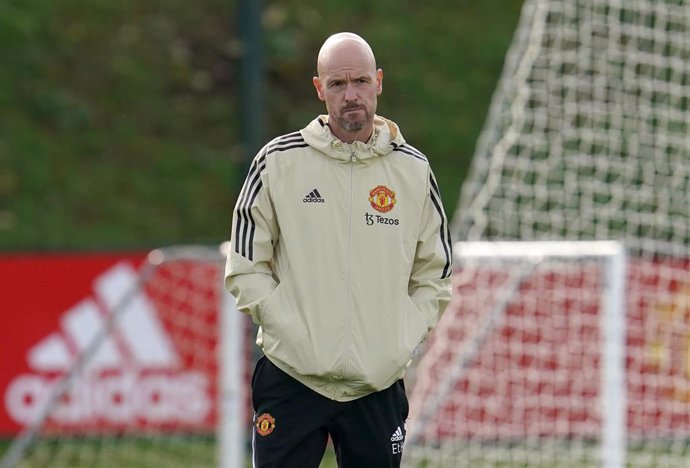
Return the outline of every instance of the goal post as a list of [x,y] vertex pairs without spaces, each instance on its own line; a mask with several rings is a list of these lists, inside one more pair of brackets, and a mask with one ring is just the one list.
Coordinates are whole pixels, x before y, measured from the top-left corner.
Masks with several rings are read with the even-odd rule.
[[[537,262],[500,260],[510,271],[481,270],[482,264],[456,272],[454,296],[419,363],[423,373],[414,386],[415,401],[426,407],[430,401],[416,393],[436,388],[452,372],[459,372],[435,413],[429,407],[423,426],[412,430],[407,452],[434,454],[434,466],[473,466],[452,452],[476,458],[476,466],[559,466],[558,453],[586,460],[573,466],[687,467],[690,454],[690,195],[690,11],[685,0],[525,0],[512,42],[454,212],[451,233],[454,240],[466,242],[615,241],[626,247],[625,317],[617,330],[610,315],[600,315],[603,279],[607,270],[604,259],[544,258]],[[625,342],[625,399],[618,400],[607,380],[614,381],[620,356],[601,348],[601,343]],[[608,414],[594,414],[604,400]],[[561,266],[549,272],[548,264]]]
[[[218,468],[236,468],[244,466],[247,454],[247,447],[248,429],[247,418],[241,417],[247,409],[248,393],[248,376],[250,372],[247,345],[252,340],[247,340],[248,322],[246,316],[238,311],[234,297],[224,290],[221,295],[220,322],[220,385],[218,437]],[[220,250],[222,257],[221,265],[224,265],[224,260],[228,253],[229,243],[222,243]]]
[[67,372],[43,377],[48,386],[43,390],[25,385],[8,390],[8,398],[20,399],[34,405],[34,416],[13,441],[0,464],[4,468],[118,468],[123,466],[185,468],[243,468],[248,461],[248,427],[252,423],[248,392],[250,365],[252,360],[251,320],[237,311],[234,300],[224,287],[225,247],[190,246],[163,247],[149,253],[140,266],[120,261],[95,280],[95,297],[89,300],[92,308],[73,308],[66,313],[67,319],[80,325],[85,344]]
[[[456,263],[454,300],[415,370],[415,384],[411,397],[411,416],[405,456],[426,466],[502,466],[506,463],[522,463],[526,466],[599,466],[607,468],[625,467],[626,403],[625,365],[625,299],[626,253],[621,243],[609,241],[571,242],[477,242],[457,242],[454,248]],[[475,376],[481,376],[488,386],[504,388],[504,393],[473,387]],[[588,379],[587,388],[574,389],[579,378]],[[591,408],[583,413],[583,395],[588,395]],[[512,414],[488,416],[492,410]],[[598,367],[599,377],[592,377],[593,367]],[[497,364],[496,355],[502,355],[503,365]],[[472,450],[474,443],[481,444],[481,450]],[[553,340],[554,335],[562,336],[563,340]],[[472,308],[472,319],[465,317]]]

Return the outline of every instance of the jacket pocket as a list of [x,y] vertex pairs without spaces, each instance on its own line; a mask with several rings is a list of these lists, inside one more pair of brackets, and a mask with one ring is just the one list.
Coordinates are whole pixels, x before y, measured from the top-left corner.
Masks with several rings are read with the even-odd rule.
[[406,318],[407,320],[405,332],[405,343],[408,359],[412,358],[416,352],[418,346],[423,342],[427,335],[428,329],[426,320],[422,313],[409,296],[406,296],[407,313]]
[[301,370],[299,358],[303,352],[303,348],[307,347],[309,337],[303,320],[291,294],[291,286],[283,280],[266,300],[261,309],[262,347],[266,354],[277,359],[290,366]]
[[259,309],[259,323],[265,330],[271,327],[270,325],[276,313],[281,313],[276,310],[283,301],[281,298],[283,294],[284,283],[280,282],[272,292],[264,300]]
[[378,349],[373,354],[376,358],[367,362],[363,367],[368,369],[368,373],[377,388],[382,389],[404,374],[404,370],[409,364],[414,356],[416,351],[427,335],[427,326],[422,314],[409,296],[405,295],[400,297],[394,309],[397,313],[389,319],[386,328],[382,330]]
[[263,327],[265,318],[268,314],[265,313],[266,310],[274,300],[274,299],[279,293],[282,288],[283,282],[279,282],[270,294],[264,299],[260,305],[257,310],[257,317],[254,317],[256,323]]

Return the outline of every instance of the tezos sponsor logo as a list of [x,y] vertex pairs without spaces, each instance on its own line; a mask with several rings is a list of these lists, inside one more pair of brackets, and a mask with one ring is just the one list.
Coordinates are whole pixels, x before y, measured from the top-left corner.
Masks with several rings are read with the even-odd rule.
[[375,224],[395,225],[399,225],[399,219],[386,217],[379,215],[375,214],[365,213],[365,219],[367,226],[371,226]]

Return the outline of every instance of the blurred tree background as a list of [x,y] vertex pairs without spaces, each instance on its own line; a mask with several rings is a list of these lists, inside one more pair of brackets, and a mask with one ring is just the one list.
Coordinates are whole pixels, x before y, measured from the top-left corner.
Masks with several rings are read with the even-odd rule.
[[[261,148],[243,148],[240,139],[240,62],[244,48],[238,32],[237,0],[148,0],[0,0],[0,248],[5,251],[100,249],[139,249],[179,243],[219,243],[228,237],[231,212],[245,174],[247,153],[253,154]],[[323,40],[332,33],[345,30],[358,33],[369,41],[384,72],[384,89],[377,112],[398,122],[406,139],[428,156],[440,182],[447,213],[451,217],[519,15],[522,0],[425,0],[362,0],[342,1],[263,0],[262,18],[265,73],[263,140],[301,128],[324,109],[312,89],[316,55]]]

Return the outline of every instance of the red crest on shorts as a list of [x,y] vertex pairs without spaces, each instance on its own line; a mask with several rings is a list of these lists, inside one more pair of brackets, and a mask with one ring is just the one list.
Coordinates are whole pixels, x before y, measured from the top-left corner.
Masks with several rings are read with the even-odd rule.
[[396,202],[396,193],[383,185],[378,185],[369,192],[369,201],[372,207],[376,210],[383,213],[389,212],[393,209]]
[[255,423],[257,433],[262,436],[266,436],[274,430],[275,426],[275,419],[268,413],[262,413],[256,420],[256,425]]

